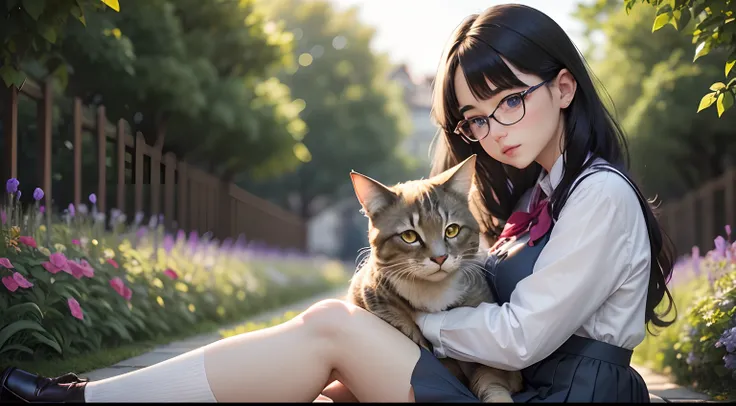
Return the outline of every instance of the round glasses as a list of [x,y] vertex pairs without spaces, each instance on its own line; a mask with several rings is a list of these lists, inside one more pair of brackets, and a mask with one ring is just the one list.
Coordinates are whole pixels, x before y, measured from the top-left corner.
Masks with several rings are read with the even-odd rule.
[[492,114],[488,116],[476,116],[460,121],[453,132],[462,136],[464,140],[468,141],[477,142],[487,137],[490,132],[491,118],[500,124],[505,126],[509,126],[519,122],[525,116],[525,98],[535,90],[550,81],[546,80],[521,92],[510,94],[502,99],[494,110]]

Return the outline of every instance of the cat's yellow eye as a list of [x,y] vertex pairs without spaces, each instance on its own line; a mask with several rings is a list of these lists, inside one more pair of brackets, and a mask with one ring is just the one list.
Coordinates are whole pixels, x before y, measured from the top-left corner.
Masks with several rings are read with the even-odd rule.
[[405,243],[411,244],[417,241],[418,240],[418,236],[416,232],[412,230],[408,230],[401,233],[400,236]]
[[448,238],[453,238],[457,236],[459,232],[460,228],[457,224],[450,224],[445,230],[445,236]]

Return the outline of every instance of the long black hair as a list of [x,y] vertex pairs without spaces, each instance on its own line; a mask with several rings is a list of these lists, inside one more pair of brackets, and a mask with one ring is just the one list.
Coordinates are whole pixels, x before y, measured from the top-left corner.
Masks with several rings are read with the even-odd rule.
[[[542,168],[537,162],[522,170],[503,164],[486,154],[479,143],[466,143],[453,132],[458,122],[463,119],[455,92],[454,75],[458,68],[462,71],[475,97],[482,100],[490,98],[491,92],[487,80],[502,90],[529,85],[519,80],[503,60],[502,56],[522,72],[538,76],[543,80],[554,79],[563,68],[568,70],[577,82],[576,93],[570,105],[564,111],[564,135],[561,140],[564,147],[564,172],[560,183],[550,197],[553,218],[557,218],[575,180],[591,165],[595,158],[602,158],[623,172],[628,168],[628,150],[623,131],[601,100],[584,59],[562,28],[544,13],[527,6],[512,4],[493,6],[480,14],[470,15],[455,30],[444,52],[433,86],[432,116],[441,127],[434,145],[435,151],[432,168],[433,175],[451,167],[476,153],[476,189],[471,197],[485,237],[491,245],[523,194],[536,183]],[[654,217],[650,206],[646,205],[646,217],[654,220],[649,222],[649,233],[652,250],[652,263],[646,307],[646,322],[662,328],[671,324],[675,321],[661,319],[673,309],[674,304],[666,284],[671,275],[673,266],[673,251],[671,243]],[[655,310],[666,294],[669,304],[664,312],[658,314]],[[592,159],[586,160],[588,153],[592,154]]]

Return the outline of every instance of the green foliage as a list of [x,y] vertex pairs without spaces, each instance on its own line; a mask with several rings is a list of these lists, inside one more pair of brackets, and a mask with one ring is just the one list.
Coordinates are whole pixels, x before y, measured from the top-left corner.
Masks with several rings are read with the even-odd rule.
[[[192,331],[192,327],[206,322],[225,323],[339,286],[345,282],[347,275],[340,263],[282,253],[278,256],[262,254],[227,242],[220,243],[192,235],[165,236],[162,228],[151,222],[148,227],[126,229],[124,225],[116,221],[115,232],[109,234],[94,216],[79,214],[54,223],[50,230],[41,224],[35,207],[22,215],[12,205],[7,207],[8,221],[2,228],[3,243],[0,247],[0,264],[9,261],[0,267],[0,277],[4,286],[0,286],[0,365],[13,361],[75,356],[136,342],[153,340]],[[41,246],[47,237],[51,242],[49,246]]]
[[736,365],[729,363],[728,357],[736,358],[733,347],[736,343],[732,338],[728,346],[723,343],[728,331],[736,328],[736,268],[733,255],[736,250],[719,237],[723,243],[721,248],[711,251],[703,259],[697,255],[680,261],[673,272],[677,281],[669,285],[678,310],[678,320],[655,336],[650,335],[634,350],[634,360],[658,371],[670,374],[681,384],[694,387],[720,400],[736,399]]
[[604,85],[615,107],[615,113],[626,131],[629,144],[632,171],[640,182],[645,193],[650,196],[656,196],[666,202],[679,196],[724,172],[736,158],[736,145],[732,142],[736,116],[727,113],[717,121],[715,109],[698,113],[692,102],[692,97],[711,85],[713,77],[723,73],[722,63],[710,54],[693,64],[691,60],[692,45],[690,33],[671,29],[651,33],[651,23],[657,11],[649,7],[637,7],[628,15],[619,0],[601,0],[580,5],[576,16],[586,25],[586,38],[603,38],[603,43],[590,43],[585,50],[586,58],[595,74]]
[[[42,64],[57,67],[62,66],[64,59],[58,52],[58,46],[64,36],[64,32],[69,20],[74,20],[77,25],[85,25],[87,16],[94,12],[107,8],[120,11],[118,0],[1,0],[0,5],[0,11],[6,15],[0,26],[0,36],[3,40],[0,49],[0,76],[7,87],[12,85],[20,88],[26,80],[27,75],[21,66],[25,59],[33,59],[38,61]],[[55,72],[55,67],[50,70]]]
[[688,31],[692,36],[692,42],[695,46],[693,62],[706,55],[718,52],[720,57],[725,59],[725,81],[713,83],[710,87],[711,92],[702,97],[697,110],[699,112],[715,104],[719,118],[733,105],[736,92],[736,77],[728,80],[730,74],[736,62],[736,1],[730,0],[625,0],[625,9],[628,14],[637,2],[646,3],[657,8],[651,32],[657,31],[670,24],[676,30],[685,31],[693,21],[693,29]]
[[292,94],[300,104],[300,116],[307,125],[303,142],[309,152],[301,154],[303,163],[298,169],[273,180],[254,174],[242,178],[242,184],[247,188],[293,209],[305,217],[312,216],[341,197],[351,196],[352,192],[348,174],[353,169],[379,176],[378,172],[390,174],[383,179],[400,179],[407,174],[407,157],[401,157],[397,147],[409,131],[409,113],[403,101],[401,89],[388,78],[390,66],[384,56],[375,54],[369,47],[375,31],[360,22],[355,9],[337,11],[328,1],[264,0],[258,3],[263,6],[270,20],[294,36],[293,63],[278,75],[279,79],[290,88]]

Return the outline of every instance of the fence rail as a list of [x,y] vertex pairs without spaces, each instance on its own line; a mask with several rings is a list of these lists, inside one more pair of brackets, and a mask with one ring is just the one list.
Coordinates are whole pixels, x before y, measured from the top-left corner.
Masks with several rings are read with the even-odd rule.
[[661,220],[665,229],[675,245],[679,255],[689,254],[693,246],[698,246],[702,253],[714,247],[714,238],[718,235],[725,236],[724,225],[730,225],[736,229],[736,203],[735,199],[736,177],[736,169],[730,169],[719,177],[709,181],[698,189],[691,191],[677,201],[662,206],[660,212]]
[[[96,146],[97,206],[99,211],[107,213],[111,207],[108,203],[108,187],[114,188],[114,207],[126,213],[126,195],[133,184],[133,210],[151,215],[163,214],[165,225],[168,229],[178,228],[201,233],[210,232],[218,239],[234,238],[243,233],[248,241],[256,241],[275,247],[304,250],[306,246],[306,224],[301,218],[244,190],[236,185],[222,180],[177,158],[174,154],[146,144],[144,136],[139,132],[132,135],[126,121],[121,119],[114,123],[108,121],[104,106],[98,106],[93,110],[87,109],[76,96],[73,102],[73,136],[72,140],[73,160],[73,202],[77,207],[82,201],[82,174],[83,138],[86,132],[93,134]],[[13,86],[5,91],[5,108],[0,119],[3,123],[5,156],[3,171],[5,178],[18,177],[18,112],[19,96],[24,95],[35,101],[39,142],[39,174],[46,207],[53,207],[52,182],[53,84],[50,80],[39,84],[28,80],[19,90]],[[108,167],[107,146],[114,143],[113,165]],[[108,169],[114,169],[115,185],[108,184]],[[128,170],[132,171],[132,176],[125,176]]]

